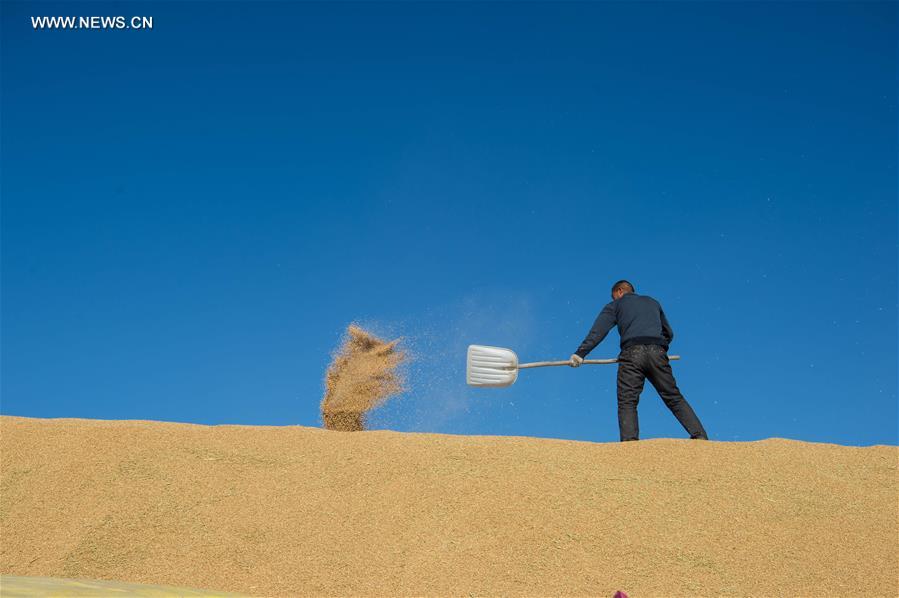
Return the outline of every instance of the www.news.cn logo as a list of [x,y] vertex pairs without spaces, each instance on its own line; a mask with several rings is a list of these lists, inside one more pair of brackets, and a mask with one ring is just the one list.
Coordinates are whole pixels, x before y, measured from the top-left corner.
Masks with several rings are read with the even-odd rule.
[[137,29],[153,29],[153,17],[135,16],[128,18],[121,16],[89,16],[85,17],[65,16],[31,16],[32,29],[67,29],[72,30],[81,29],[114,30]]

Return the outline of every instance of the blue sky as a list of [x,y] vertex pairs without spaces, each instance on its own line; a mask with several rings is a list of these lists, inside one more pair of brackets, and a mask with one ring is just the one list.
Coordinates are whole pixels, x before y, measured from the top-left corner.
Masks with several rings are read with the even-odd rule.
[[[854,445],[897,444],[897,5],[893,3],[156,3],[2,3],[0,154],[2,177],[2,413],[8,415],[318,426],[323,373],[346,325],[356,320],[387,336],[402,336],[415,358],[409,368],[409,391],[372,415],[373,427],[408,431],[539,436],[595,441],[618,440],[614,366],[528,371],[509,389],[468,389],[464,383],[465,346],[474,343],[513,347],[523,360],[564,359],[577,347],[619,277],[661,301],[676,332],[677,380],[714,441],[779,437]],[[143,15],[155,18],[152,31],[33,31],[29,17],[41,15]],[[640,405],[641,438],[687,436],[648,384]],[[615,331],[590,356],[616,356]]]

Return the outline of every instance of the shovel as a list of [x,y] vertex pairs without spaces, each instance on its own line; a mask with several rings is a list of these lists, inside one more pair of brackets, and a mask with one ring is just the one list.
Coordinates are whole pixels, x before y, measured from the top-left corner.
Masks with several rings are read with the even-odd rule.
[[[557,366],[566,366],[570,364],[569,360],[561,361],[543,361],[519,364],[517,354],[509,349],[489,346],[475,345],[469,345],[467,353],[466,381],[468,385],[479,387],[506,387],[511,385],[517,380],[518,370],[540,367]],[[612,364],[617,363],[618,359],[586,359],[582,364]],[[680,356],[669,356],[669,360],[679,360]]]

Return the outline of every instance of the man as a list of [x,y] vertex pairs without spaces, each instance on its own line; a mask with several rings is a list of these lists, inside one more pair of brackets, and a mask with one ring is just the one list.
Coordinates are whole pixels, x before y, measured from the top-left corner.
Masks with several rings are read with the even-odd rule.
[[647,377],[665,403],[693,439],[709,439],[697,416],[678,389],[667,355],[668,348],[673,338],[673,332],[659,303],[651,297],[638,295],[630,282],[621,279],[612,288],[612,301],[603,308],[585,339],[570,359],[570,367],[579,367],[584,359],[606,336],[613,326],[617,325],[620,336],[621,353],[618,358],[617,392],[620,441],[639,440],[637,405]]

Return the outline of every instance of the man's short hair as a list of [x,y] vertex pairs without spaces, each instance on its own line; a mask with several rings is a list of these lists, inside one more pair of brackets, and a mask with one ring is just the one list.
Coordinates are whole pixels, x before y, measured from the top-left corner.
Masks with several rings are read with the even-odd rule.
[[613,294],[618,291],[622,289],[630,293],[635,292],[635,288],[629,281],[625,280],[618,280],[613,286],[611,291]]

